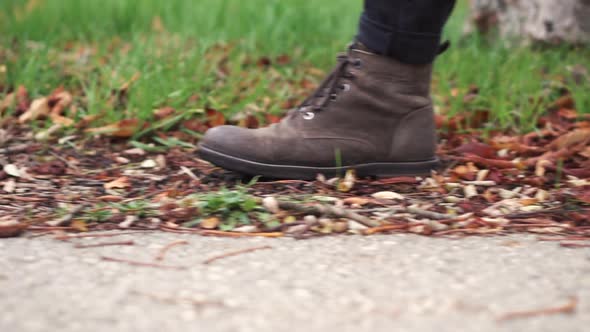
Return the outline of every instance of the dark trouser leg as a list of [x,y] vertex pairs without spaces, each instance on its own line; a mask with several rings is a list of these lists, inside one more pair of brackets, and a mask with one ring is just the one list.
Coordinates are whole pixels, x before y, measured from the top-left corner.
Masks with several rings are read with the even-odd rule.
[[432,62],[437,55],[443,28],[455,4],[455,0],[364,0],[364,11],[361,17],[357,39],[366,46],[377,53],[394,57],[401,62],[416,64],[424,64]]

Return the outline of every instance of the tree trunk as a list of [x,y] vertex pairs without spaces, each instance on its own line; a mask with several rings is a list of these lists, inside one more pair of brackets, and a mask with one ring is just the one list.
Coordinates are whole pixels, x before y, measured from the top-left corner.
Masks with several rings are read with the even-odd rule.
[[471,16],[465,27],[467,33],[477,30],[487,35],[497,28],[501,37],[513,40],[519,40],[527,42],[541,42],[555,44],[567,43],[576,44],[590,43],[590,0],[471,0]]

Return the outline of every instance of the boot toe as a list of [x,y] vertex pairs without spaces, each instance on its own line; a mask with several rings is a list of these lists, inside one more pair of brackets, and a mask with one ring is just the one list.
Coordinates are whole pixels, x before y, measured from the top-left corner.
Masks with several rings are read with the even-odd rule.
[[201,140],[199,146],[225,155],[256,161],[261,161],[269,157],[262,153],[264,149],[260,149],[262,144],[253,129],[249,129],[235,126],[224,125],[209,129]]
[[240,139],[236,140],[236,137],[242,136],[240,132],[239,127],[229,126],[224,125],[208,129],[204,136],[201,140],[200,145],[207,148],[223,153],[230,153],[236,150],[236,141],[240,141]]

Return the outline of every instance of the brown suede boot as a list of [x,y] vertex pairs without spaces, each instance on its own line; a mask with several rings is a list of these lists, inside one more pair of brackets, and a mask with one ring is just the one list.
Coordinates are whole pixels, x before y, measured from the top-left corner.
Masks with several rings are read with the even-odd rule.
[[344,173],[348,169],[355,169],[359,176],[390,177],[408,175],[426,175],[439,164],[435,154],[436,139],[433,109],[429,93],[432,65],[408,65],[391,58],[374,54],[359,45],[350,47],[348,53],[338,57],[338,64],[313,95],[292,111],[279,123],[261,129],[249,129],[233,126],[221,126],[209,129],[200,144],[198,153],[201,158],[227,169],[251,175],[260,175],[273,178],[312,179],[321,173],[329,177]]

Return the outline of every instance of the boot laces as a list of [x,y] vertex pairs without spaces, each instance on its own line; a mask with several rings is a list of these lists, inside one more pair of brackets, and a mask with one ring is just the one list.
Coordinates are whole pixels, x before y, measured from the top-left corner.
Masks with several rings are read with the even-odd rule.
[[355,78],[354,74],[347,69],[351,66],[359,68],[362,64],[361,59],[352,57],[348,54],[339,54],[337,58],[338,62],[337,66],[334,69],[320,85],[313,94],[308,97],[297,109],[301,113],[303,113],[304,119],[310,120],[315,116],[315,112],[321,111],[323,109],[332,101],[336,100],[339,92],[344,91],[348,91],[350,88],[350,84],[345,83],[341,83],[343,78],[350,80]]

